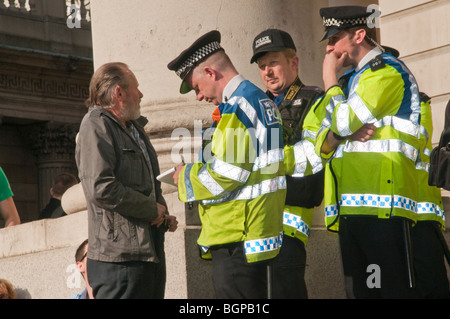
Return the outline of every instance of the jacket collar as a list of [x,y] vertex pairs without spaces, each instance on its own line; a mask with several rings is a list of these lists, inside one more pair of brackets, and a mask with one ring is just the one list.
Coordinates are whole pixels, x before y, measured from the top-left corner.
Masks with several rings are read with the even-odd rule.
[[246,80],[245,79],[242,75],[238,74],[229,81],[225,87],[223,91],[223,98],[222,102],[226,103],[228,100],[233,94],[242,82]]
[[369,62],[374,58],[379,55],[383,53],[382,52],[378,47],[375,47],[365,55],[358,64],[355,70],[357,72],[361,69]]

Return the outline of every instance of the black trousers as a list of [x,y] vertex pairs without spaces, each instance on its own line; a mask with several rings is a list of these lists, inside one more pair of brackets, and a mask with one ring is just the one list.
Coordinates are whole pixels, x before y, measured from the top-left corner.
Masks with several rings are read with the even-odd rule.
[[284,235],[283,242],[279,255],[273,260],[272,267],[272,275],[273,299],[306,299],[308,296],[305,280],[306,252],[304,243],[298,239]]
[[159,263],[135,261],[117,263],[96,261],[96,260],[87,259],[87,270],[89,283],[93,289],[93,294],[95,299],[160,299],[164,298],[165,284],[165,271]]
[[412,229],[412,244],[417,288],[420,298],[432,298],[445,299],[450,298],[449,289],[449,283],[445,264],[443,243],[441,243],[438,232],[441,232],[436,221],[419,221]]
[[242,243],[231,246],[211,249],[213,269],[213,280],[217,299],[265,299],[268,297],[267,288],[267,262],[247,263],[244,251],[244,245]]
[[409,282],[405,243],[403,235],[403,218],[381,219],[364,216],[345,216],[340,219],[339,237],[347,296],[351,298],[414,298],[418,297],[416,290],[409,288]]

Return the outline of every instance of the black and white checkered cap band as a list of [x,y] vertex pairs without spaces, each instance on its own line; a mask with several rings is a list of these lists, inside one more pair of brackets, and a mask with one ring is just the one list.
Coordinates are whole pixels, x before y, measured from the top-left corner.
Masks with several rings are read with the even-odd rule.
[[339,27],[346,25],[362,25],[367,24],[368,19],[366,18],[368,17],[362,17],[351,19],[346,19],[326,18],[324,16],[323,21],[323,25],[326,27],[330,27],[334,26]]
[[199,49],[193,54],[180,66],[176,72],[177,75],[183,78],[186,74],[184,74],[186,70],[190,70],[190,68],[205,57],[218,50],[221,49],[220,43],[216,41],[209,43]]

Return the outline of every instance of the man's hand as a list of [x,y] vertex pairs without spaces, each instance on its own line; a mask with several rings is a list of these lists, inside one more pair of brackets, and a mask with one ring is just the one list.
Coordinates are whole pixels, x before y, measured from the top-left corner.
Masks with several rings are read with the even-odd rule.
[[175,185],[178,185],[178,180],[180,172],[181,171],[185,164],[183,163],[181,164],[179,164],[174,173],[173,176],[174,181]]
[[175,232],[177,228],[178,222],[175,216],[166,214],[165,217],[167,227],[169,232]]
[[366,142],[367,141],[374,135],[377,128],[374,124],[368,123],[363,126],[354,133],[348,137],[350,139],[354,141]]
[[333,86],[338,85],[337,76],[342,69],[345,61],[349,53],[345,52],[340,55],[338,55],[335,51],[331,51],[326,53],[323,63],[323,75],[324,87],[325,91],[326,91]]
[[158,215],[157,216],[150,224],[151,226],[155,226],[160,227],[164,221],[165,220],[165,216],[166,210],[167,210],[165,206],[159,203],[157,203],[157,211]]

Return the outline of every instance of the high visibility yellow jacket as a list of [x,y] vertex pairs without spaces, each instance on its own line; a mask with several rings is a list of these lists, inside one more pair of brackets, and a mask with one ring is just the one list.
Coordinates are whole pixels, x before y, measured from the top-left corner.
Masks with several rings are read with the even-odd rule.
[[430,100],[426,95],[421,95],[425,98],[421,102],[421,116],[420,139],[421,143],[420,152],[416,163],[416,167],[418,176],[418,189],[419,187],[417,210],[417,217],[418,221],[435,221],[439,223],[443,229],[445,227],[445,218],[440,188],[434,186],[430,186],[428,182],[428,173],[430,162],[430,156],[432,148],[432,143],[431,138],[433,133],[432,114]]
[[325,221],[329,230],[335,231],[339,230],[339,216],[350,215],[367,215],[385,219],[396,216],[406,218],[415,222],[419,219],[417,213],[419,193],[416,163],[421,149],[420,132],[420,103],[418,86],[414,77],[403,63],[388,53],[377,56],[358,70],[351,70],[341,80],[344,84],[342,89],[338,85],[331,88],[325,93],[329,102],[326,115],[316,142],[316,153],[320,155],[320,149],[329,129],[343,137],[349,136],[367,123],[374,123],[377,127],[375,135],[368,141],[363,143],[346,139],[337,149],[327,163],[325,177]]
[[198,241],[205,258],[209,257],[209,248],[222,245],[243,243],[248,263],[270,259],[278,254],[282,241],[282,215],[286,193],[286,181],[283,161],[284,157],[281,122],[276,106],[259,88],[238,76],[231,81],[225,90],[231,92],[219,107],[221,118],[212,136],[209,160],[205,163],[199,162],[186,165],[180,173],[178,188],[180,200],[184,202],[199,201],[199,213],[202,224],[202,229]]
[[[305,168],[308,164],[317,166],[310,169],[318,174],[305,174],[307,170],[300,172],[298,169],[294,174],[286,176],[287,184],[287,192],[285,205],[285,209],[283,215],[283,227],[284,235],[299,239],[306,246],[308,242],[313,216],[314,207],[319,206],[323,198],[323,167],[320,158],[314,152],[314,145],[315,137],[320,126],[321,121],[316,118],[314,110],[324,92],[320,88],[312,86],[305,86],[297,76],[293,83],[288,87],[282,95],[275,96],[269,91],[265,92],[277,105],[280,112],[283,123],[283,134],[286,151],[292,150],[292,155],[296,154],[304,157],[306,163]],[[318,162],[309,163],[305,156],[308,149]],[[285,164],[292,161],[285,156]],[[298,143],[297,147],[291,146]]]
[[[321,122],[326,113],[324,107],[326,104],[322,103],[322,98],[317,98],[312,104],[303,121],[301,140],[293,145],[285,145],[285,166],[286,174],[295,178],[307,178],[324,170],[325,162],[315,152],[315,142],[316,136],[321,126]],[[292,205],[286,204],[283,216],[284,234],[299,239],[306,245],[308,243],[310,228],[312,224],[314,208],[297,205]],[[317,192],[317,189],[310,189],[309,191]],[[302,193],[297,195],[301,197]],[[321,187],[324,186],[322,181]],[[317,183],[317,180],[313,182]]]

